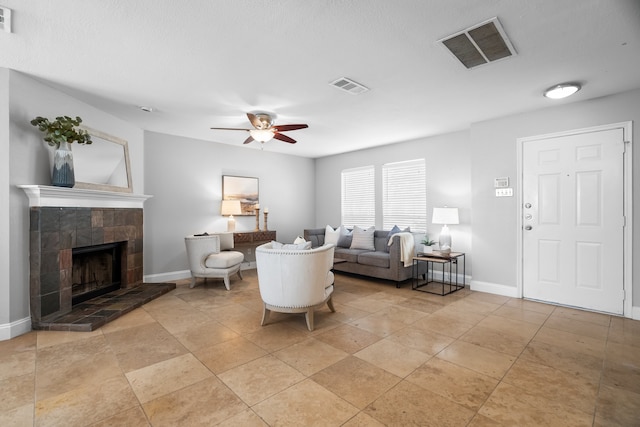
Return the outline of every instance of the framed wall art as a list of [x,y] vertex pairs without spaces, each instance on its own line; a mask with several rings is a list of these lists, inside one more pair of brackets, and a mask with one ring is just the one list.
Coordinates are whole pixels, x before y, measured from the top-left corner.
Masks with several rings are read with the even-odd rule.
[[223,200],[239,200],[241,203],[241,215],[255,215],[255,210],[259,205],[259,178],[224,175],[222,177],[222,187]]

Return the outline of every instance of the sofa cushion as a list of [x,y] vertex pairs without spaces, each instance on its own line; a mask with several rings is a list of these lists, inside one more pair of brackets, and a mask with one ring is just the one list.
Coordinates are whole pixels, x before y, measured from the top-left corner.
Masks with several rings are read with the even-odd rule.
[[352,242],[350,246],[351,249],[364,249],[372,251],[375,251],[374,239],[375,227],[373,226],[365,229],[355,226],[353,231],[353,235]]
[[238,264],[242,263],[244,259],[244,254],[240,252],[234,251],[221,251],[221,252],[214,254],[209,255],[205,260],[204,264],[208,268],[218,268],[223,269],[231,267]]
[[327,225],[325,231],[325,235],[324,242],[325,244],[330,243],[334,245],[334,246],[338,246],[338,242],[340,238],[342,230],[342,226],[340,226],[334,230],[330,225]]
[[370,251],[359,249],[355,249],[341,248],[339,247],[334,249],[334,258],[340,258],[352,263],[357,263],[359,255]]
[[340,226],[341,232],[337,247],[350,248],[352,240],[352,235],[353,231],[349,230],[345,227],[344,226]]
[[367,265],[384,268],[390,268],[390,257],[389,253],[377,251],[375,252],[366,252],[358,255],[357,259],[359,264],[363,265]]

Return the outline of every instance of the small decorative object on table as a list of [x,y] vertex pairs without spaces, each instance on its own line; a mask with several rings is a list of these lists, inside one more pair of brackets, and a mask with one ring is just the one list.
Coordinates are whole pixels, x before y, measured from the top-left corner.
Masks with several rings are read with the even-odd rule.
[[34,126],[38,127],[39,130],[45,133],[44,140],[51,146],[56,146],[52,176],[52,185],[62,187],[73,187],[75,184],[75,178],[71,148],[69,144],[75,141],[79,144],[92,144],[91,137],[87,131],[78,127],[83,120],[79,117],[73,119],[68,116],[59,116],[53,121],[39,116],[29,122]]
[[426,233],[421,243],[423,246],[423,250],[422,252],[426,254],[434,252],[432,246],[436,244],[436,242],[434,241],[429,239],[427,234]]
[[268,220],[268,215],[269,211],[268,207],[266,207],[263,212],[264,218],[264,226],[263,230],[266,231],[268,230],[267,222]]

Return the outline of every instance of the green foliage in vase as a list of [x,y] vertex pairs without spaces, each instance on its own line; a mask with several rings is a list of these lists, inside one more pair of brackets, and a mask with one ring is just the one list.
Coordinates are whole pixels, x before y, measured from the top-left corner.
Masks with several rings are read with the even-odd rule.
[[82,121],[81,117],[72,118],[68,116],[62,116],[58,117],[53,121],[39,116],[29,122],[45,134],[44,140],[51,146],[55,146],[59,148],[61,142],[65,141],[69,143],[77,142],[79,144],[92,144],[91,137],[87,131],[78,127]]
[[428,238],[428,235],[425,234],[424,239],[420,243],[426,246],[431,246],[436,244],[436,242]]

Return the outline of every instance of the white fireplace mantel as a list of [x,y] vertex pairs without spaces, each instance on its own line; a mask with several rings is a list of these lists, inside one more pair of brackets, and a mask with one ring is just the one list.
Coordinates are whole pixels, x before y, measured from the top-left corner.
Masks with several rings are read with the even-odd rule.
[[17,185],[17,187],[22,189],[28,197],[30,207],[81,207],[104,208],[143,208],[144,201],[153,196],[107,191],[36,185]]

